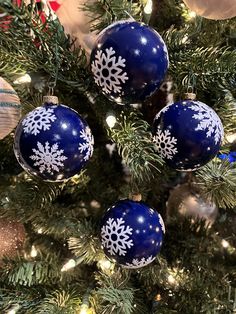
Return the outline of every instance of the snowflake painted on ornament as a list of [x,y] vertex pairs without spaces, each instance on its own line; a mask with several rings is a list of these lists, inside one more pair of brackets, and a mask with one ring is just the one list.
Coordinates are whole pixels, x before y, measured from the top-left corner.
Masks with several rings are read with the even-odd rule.
[[199,120],[200,121],[196,129],[195,128],[196,131],[201,130],[207,130],[207,134],[206,132],[207,137],[210,137],[213,133],[214,135],[215,144],[219,143],[219,142],[222,138],[224,134],[224,131],[220,120],[215,112],[203,103],[199,102],[194,102],[194,105],[191,105],[190,108],[197,113],[192,116],[195,120]]
[[165,227],[164,222],[161,215],[159,214],[158,213],[159,222],[161,226],[162,231],[165,235]]
[[85,130],[80,131],[80,135],[81,137],[84,141],[84,143],[80,143],[79,145],[79,149],[80,153],[86,152],[84,159],[86,162],[92,156],[93,152],[94,139],[90,129],[89,127],[86,127]]
[[50,129],[51,125],[51,122],[53,122],[57,119],[52,108],[47,108],[41,107],[34,110],[27,115],[25,119],[24,118],[22,122],[23,128],[25,133],[31,133],[29,134],[37,135],[41,130],[45,131]]
[[98,50],[95,56],[96,60],[92,62],[92,71],[94,75],[95,81],[97,85],[101,86],[103,91],[108,94],[112,92],[117,93],[121,92],[121,83],[125,83],[125,81],[129,79],[126,72],[123,72],[123,68],[125,68],[125,62],[127,61],[120,56],[117,57],[113,48],[111,46],[109,49],[107,48],[104,53],[102,50]]
[[45,147],[39,142],[37,142],[37,145],[38,149],[32,149],[34,153],[34,155],[30,156],[31,159],[35,161],[34,166],[39,167],[39,171],[42,173],[46,172],[52,175],[54,171],[59,173],[59,168],[63,168],[64,167],[64,163],[63,163],[67,158],[67,157],[63,155],[64,150],[60,150],[57,148],[59,148],[57,143],[52,145],[52,147],[50,147],[49,142],[45,142]]
[[153,140],[157,147],[157,149],[160,154],[162,158],[172,159],[174,155],[178,153],[178,151],[176,147],[175,146],[177,143],[177,139],[171,136],[170,132],[169,130],[165,130],[162,132],[160,128],[158,128],[156,133],[153,137]]
[[170,107],[172,104],[173,103],[167,105],[156,114],[155,119],[156,120],[162,115],[160,114],[167,112]]
[[151,263],[155,260],[156,257],[150,256],[147,258],[144,257],[139,260],[138,259],[134,259],[133,258],[132,263],[126,263],[125,268],[130,268],[134,269],[143,267]]
[[125,221],[121,218],[113,219],[115,218],[109,218],[106,224],[102,227],[101,231],[102,243],[103,246],[108,249],[108,251],[111,255],[115,255],[117,254],[123,256],[125,256],[127,252],[127,249],[131,248],[134,244],[132,239],[130,239],[130,235],[132,235],[132,231],[133,229],[126,225],[125,226]]

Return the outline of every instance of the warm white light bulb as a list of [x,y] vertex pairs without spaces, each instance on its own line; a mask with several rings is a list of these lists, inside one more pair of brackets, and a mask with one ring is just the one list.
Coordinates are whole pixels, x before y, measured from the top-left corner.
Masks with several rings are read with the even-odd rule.
[[34,245],[33,245],[31,249],[30,255],[32,258],[37,256],[38,253]]
[[176,282],[174,277],[171,275],[169,275],[167,280],[169,280],[167,281],[171,284],[175,284],[175,282]]
[[228,135],[226,135],[226,138],[229,143],[234,143],[232,142],[236,141],[236,133]]
[[190,10],[189,14],[188,14],[190,19],[191,19],[195,18],[197,14],[195,13],[197,12],[191,11]]
[[79,314],[88,314],[88,306],[85,304],[84,303],[81,307]]
[[108,260],[106,259],[102,259],[104,260],[99,261],[99,263],[101,267],[101,268],[105,270],[105,269],[108,270],[112,267],[112,263]]
[[37,231],[38,234],[42,234],[43,233],[43,229],[41,228],[40,227]]
[[17,304],[18,305],[13,306],[10,310],[5,313],[7,314],[16,314],[17,312],[20,308],[21,307]]
[[76,266],[76,261],[74,259],[70,259],[65,265],[64,264],[61,270],[63,272],[73,268]]
[[116,122],[117,121],[115,116],[113,114],[109,114],[106,118],[106,122],[109,127],[112,128],[115,126]]
[[152,12],[152,0],[148,0],[144,8],[144,13],[147,14],[151,14]]
[[14,81],[13,84],[18,84],[16,85],[20,84],[29,83],[31,82],[31,78],[29,74],[25,74],[21,76]]
[[229,242],[224,239],[221,241],[221,243],[224,248],[228,248],[229,246]]

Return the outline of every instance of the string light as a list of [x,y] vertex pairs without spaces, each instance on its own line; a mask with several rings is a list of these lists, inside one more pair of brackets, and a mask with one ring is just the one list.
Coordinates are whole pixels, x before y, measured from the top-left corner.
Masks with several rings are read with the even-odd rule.
[[194,19],[196,16],[197,15],[196,12],[192,11],[189,11],[188,15],[190,19]]
[[115,115],[113,113],[109,113],[106,118],[106,122],[109,127],[112,128],[114,127],[117,121]]
[[144,13],[149,15],[150,14],[152,13],[152,0],[148,0],[144,8]]
[[42,234],[43,233],[43,229],[41,228],[40,227],[37,231],[38,234]]
[[8,314],[16,314],[17,312],[20,308],[19,304],[14,305],[8,312],[5,313]]
[[101,269],[102,271],[106,273],[106,272],[110,272],[114,270],[115,264],[113,263],[109,260],[105,258],[102,259],[98,261],[98,265]]
[[234,143],[232,142],[236,141],[236,133],[234,134],[226,135],[226,138],[229,143]]
[[175,284],[176,282],[175,278],[171,275],[169,275],[167,279],[170,284]]
[[31,78],[29,74],[25,74],[21,76],[14,81],[13,84],[19,85],[22,84],[29,83],[31,82]]
[[70,259],[66,264],[65,263],[61,269],[61,272],[67,271],[75,267],[76,265],[76,261],[74,259]]
[[224,248],[228,248],[229,246],[229,242],[224,239],[222,239],[221,243]]
[[89,309],[88,305],[84,304],[82,304],[79,314],[88,314],[89,313]]
[[33,245],[31,249],[30,255],[32,258],[37,256],[38,253],[34,245]]

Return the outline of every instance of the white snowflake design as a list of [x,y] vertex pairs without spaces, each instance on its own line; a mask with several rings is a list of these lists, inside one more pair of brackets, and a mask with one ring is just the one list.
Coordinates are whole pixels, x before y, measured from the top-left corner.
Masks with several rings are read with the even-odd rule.
[[207,130],[207,134],[206,132],[207,137],[209,137],[214,134],[214,138],[215,144],[219,143],[223,137],[224,133],[223,127],[221,122],[218,116],[213,109],[209,108],[208,106],[203,103],[198,101],[199,102],[194,102],[194,105],[191,105],[190,108],[197,113],[192,116],[195,120],[199,120],[200,121],[196,129],[195,128],[196,131],[201,130]]
[[84,158],[85,161],[90,160],[88,159],[92,156],[93,152],[94,138],[89,127],[87,126],[84,130],[80,131],[80,135],[81,137],[84,141],[84,143],[80,143],[79,145],[79,149],[80,153],[82,153],[86,151]]
[[160,154],[162,158],[173,159],[173,156],[179,152],[175,146],[177,143],[177,139],[171,136],[171,134],[169,130],[164,130],[164,132],[162,132],[160,128],[158,128],[156,133],[153,137],[153,140],[157,147],[157,149]]
[[64,163],[63,163],[67,158],[66,156],[62,155],[65,151],[62,149],[57,149],[59,148],[57,143],[53,144],[51,148],[48,141],[45,143],[45,147],[39,142],[37,142],[37,145],[38,149],[33,148],[34,155],[30,156],[31,159],[35,161],[34,166],[39,167],[39,171],[42,173],[46,172],[50,174],[53,174],[55,170],[55,172],[59,172],[59,168],[63,168],[64,167]]
[[93,72],[96,84],[102,87],[102,89],[105,93],[109,94],[113,91],[115,93],[121,93],[121,83],[125,83],[125,81],[129,79],[126,72],[123,72],[123,68],[125,68],[125,62],[127,61],[120,56],[117,57],[115,54],[116,53],[112,47],[105,49],[105,53],[101,50],[97,50],[97,52],[95,56],[96,60],[92,62],[92,72]]
[[51,122],[53,122],[57,119],[52,108],[47,108],[41,107],[34,110],[27,115],[25,119],[23,119],[22,124],[25,127],[23,128],[25,133],[30,133],[34,135],[37,135],[42,130],[47,131],[45,130],[49,130],[51,126]]
[[167,105],[156,114],[155,119],[156,120],[162,115],[160,114],[167,112],[170,107],[172,104],[169,104]]
[[164,222],[161,215],[159,214],[158,213],[159,222],[161,226],[162,231],[165,235],[165,227]]
[[108,252],[112,255],[116,255],[117,254],[121,256],[125,256],[127,252],[127,249],[131,248],[134,244],[132,239],[130,239],[131,234],[132,236],[132,231],[133,229],[126,225],[125,226],[125,222],[123,218],[119,218],[115,219],[113,218],[109,218],[106,224],[102,227],[101,231],[102,243],[103,247],[108,248]]
[[125,263],[127,264],[122,267],[129,268],[130,268],[134,269],[143,267],[149,264],[155,260],[155,257],[151,256],[149,256],[146,260],[145,257],[141,258],[140,260],[136,259],[134,259],[133,258],[132,263]]

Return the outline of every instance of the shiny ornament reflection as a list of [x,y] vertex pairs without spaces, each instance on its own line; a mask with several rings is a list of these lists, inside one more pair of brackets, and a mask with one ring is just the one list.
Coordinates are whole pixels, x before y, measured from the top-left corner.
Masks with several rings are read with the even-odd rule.
[[86,164],[92,155],[94,142],[93,136],[87,123],[75,110],[63,105],[57,105],[50,103],[46,103],[42,106],[37,108],[26,115],[19,124],[16,130],[15,136],[14,151],[18,161],[26,171],[45,180],[52,181],[62,181],[71,177],[78,173]]
[[120,200],[107,210],[102,220],[101,227],[101,239],[103,248],[106,255],[111,258],[116,260],[118,264],[126,268],[139,268],[147,265],[154,261],[161,247],[165,230],[163,220],[159,214],[143,202],[138,202],[130,200]]
[[204,165],[217,155],[222,141],[224,133],[223,126],[220,119],[214,110],[205,104],[199,101],[189,100],[184,100],[169,105],[163,108],[155,117],[153,127],[153,140],[156,145],[156,150],[169,166],[177,170],[188,171],[192,171],[197,169]]
[[139,23],[132,20],[122,20],[114,23],[102,31],[98,36],[94,47],[91,54],[91,69],[94,76],[95,83],[99,86],[102,92],[110,99],[120,104],[133,104],[140,103],[155,92],[160,86],[166,74],[168,66],[168,55],[167,48],[162,38],[156,31],[144,24]]

